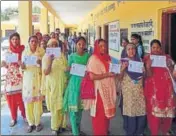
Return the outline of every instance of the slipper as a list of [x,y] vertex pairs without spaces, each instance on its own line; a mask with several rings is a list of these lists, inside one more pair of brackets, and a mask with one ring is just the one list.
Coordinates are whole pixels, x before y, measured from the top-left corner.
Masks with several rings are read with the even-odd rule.
[[27,133],[31,133],[34,129],[34,126],[28,126],[27,131]]
[[52,135],[57,135],[57,131],[56,130],[52,130]]
[[13,120],[11,121],[9,126],[12,127],[14,127],[17,123],[17,121],[15,120]]
[[36,131],[38,132],[42,130],[43,128],[43,127],[40,123],[37,127],[36,125]]

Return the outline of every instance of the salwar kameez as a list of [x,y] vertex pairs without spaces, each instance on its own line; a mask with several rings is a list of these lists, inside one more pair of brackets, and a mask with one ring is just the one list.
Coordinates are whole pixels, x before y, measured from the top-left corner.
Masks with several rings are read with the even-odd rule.
[[136,84],[125,72],[122,82],[122,95],[123,99],[122,106],[122,112],[124,124],[124,129],[126,133],[126,135],[139,135],[143,134],[146,126],[146,105],[144,95],[143,84],[143,79],[138,80]]
[[20,111],[21,111],[21,115],[25,120],[26,116],[25,113],[25,109],[24,104],[22,98],[22,94],[20,93],[15,93],[17,94],[10,95],[6,95],[6,99],[8,104],[8,106],[10,110],[12,120],[15,120],[13,121],[17,120],[17,114],[18,106]]
[[[145,81],[145,93],[147,109],[147,117],[149,126],[151,133],[151,135],[158,135],[159,133],[159,129],[165,135],[169,130],[171,128],[172,120],[175,116],[176,101],[174,91],[172,82],[169,68],[151,67],[152,75],[147,77]],[[172,62],[171,58],[165,54],[167,65],[173,66],[169,63]],[[149,55],[144,58],[144,62],[148,61],[149,58],[150,60],[150,55]]]
[[38,126],[40,123],[40,119],[43,112],[42,103],[41,101],[36,101],[38,102],[33,102],[25,104],[26,105],[26,109],[27,113],[26,115],[28,122],[29,126],[34,126],[32,125]]
[[110,119],[106,117],[104,109],[102,100],[99,93],[98,92],[97,99],[97,104],[96,108],[97,106],[96,112],[97,110],[96,115],[95,117],[92,117],[92,121],[93,133],[95,135],[108,135],[108,131],[109,127]]
[[59,58],[58,58],[55,58],[52,63],[51,71],[48,75],[44,75],[44,71],[48,66],[48,56],[45,55],[43,58],[42,63],[42,84],[41,88],[42,92],[45,96],[47,108],[51,113],[51,129],[58,132],[59,128],[65,128],[66,126],[66,116],[64,115],[63,108],[63,97],[65,88],[66,80],[67,80],[65,72],[64,72],[67,66],[67,61],[63,53]]
[[[69,112],[69,117],[72,128],[72,131],[73,135],[79,135],[79,133],[82,111],[83,110],[82,103],[80,97],[80,86],[82,79],[82,77],[73,75],[70,75],[70,77],[69,82],[64,95],[64,110],[65,112]],[[81,56],[76,53],[69,55],[68,64],[70,68],[73,63],[79,64],[86,65],[89,58],[89,54],[85,52],[83,56]]]
[[[26,65],[26,67],[23,71],[23,99],[25,103],[27,120],[29,125],[32,126],[34,125],[37,126],[40,124],[40,119],[43,112],[42,104],[42,100],[44,100],[44,96],[42,95],[40,90],[41,82],[41,71],[42,73],[40,66],[30,66]],[[26,56],[26,55],[30,56],[32,55],[36,56],[41,60],[45,52],[43,48],[37,47],[37,48],[35,52],[36,53],[32,53],[29,47],[23,52],[22,56]],[[23,60],[23,57],[22,58]]]
[[[87,99],[83,100],[84,109],[90,109],[90,114],[92,118],[93,134],[94,135],[108,135],[109,123],[111,118],[115,116],[116,110],[116,91],[115,78],[113,77],[109,77],[101,80],[94,80],[95,94],[96,98],[94,99]],[[103,63],[94,55],[92,55],[89,60],[87,67],[87,71],[98,75],[106,73],[106,69]]]
[[19,65],[16,63],[12,63],[11,65],[10,63],[7,69],[6,79],[5,88],[5,94],[9,109],[10,109],[11,117],[13,121],[16,121],[17,119],[17,114],[18,106],[21,112],[22,117],[25,119],[26,118],[25,111],[24,103],[22,97],[22,73],[20,72]]

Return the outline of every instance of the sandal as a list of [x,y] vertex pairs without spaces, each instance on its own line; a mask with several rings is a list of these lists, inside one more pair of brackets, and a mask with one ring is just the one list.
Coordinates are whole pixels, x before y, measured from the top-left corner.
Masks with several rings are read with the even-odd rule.
[[52,130],[52,135],[57,135],[57,131],[56,130]]
[[64,128],[59,128],[59,133],[62,133],[66,131],[66,129]]
[[36,125],[36,131],[38,132],[42,130],[43,128],[43,127],[40,123],[37,127]]
[[13,120],[11,121],[9,126],[12,127],[16,125],[17,121],[15,120]]
[[28,126],[27,131],[27,133],[31,133],[34,129],[34,126]]

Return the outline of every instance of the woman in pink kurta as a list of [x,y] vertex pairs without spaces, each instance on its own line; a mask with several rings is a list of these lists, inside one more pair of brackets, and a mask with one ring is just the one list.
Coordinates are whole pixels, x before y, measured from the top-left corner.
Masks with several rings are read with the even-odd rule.
[[111,73],[109,73],[109,65],[111,61],[110,57],[107,53],[107,49],[106,42],[102,39],[100,39],[95,42],[95,47],[93,55],[90,58],[88,62],[87,69],[87,70],[90,74],[90,79],[94,80],[95,90],[96,99],[94,100],[84,100],[83,103],[85,107],[83,108],[88,109],[89,107],[91,111],[93,130],[93,134],[96,135],[107,135],[109,126],[109,121],[114,115],[115,117],[116,107],[116,92],[115,79],[115,75]]

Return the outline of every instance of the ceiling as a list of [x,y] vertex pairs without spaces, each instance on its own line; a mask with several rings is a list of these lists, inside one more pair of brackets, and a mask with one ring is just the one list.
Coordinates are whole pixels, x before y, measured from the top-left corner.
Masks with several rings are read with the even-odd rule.
[[85,17],[88,13],[99,5],[102,1],[48,1],[50,0],[47,1],[61,18],[65,24],[79,24],[79,23],[83,17]]

